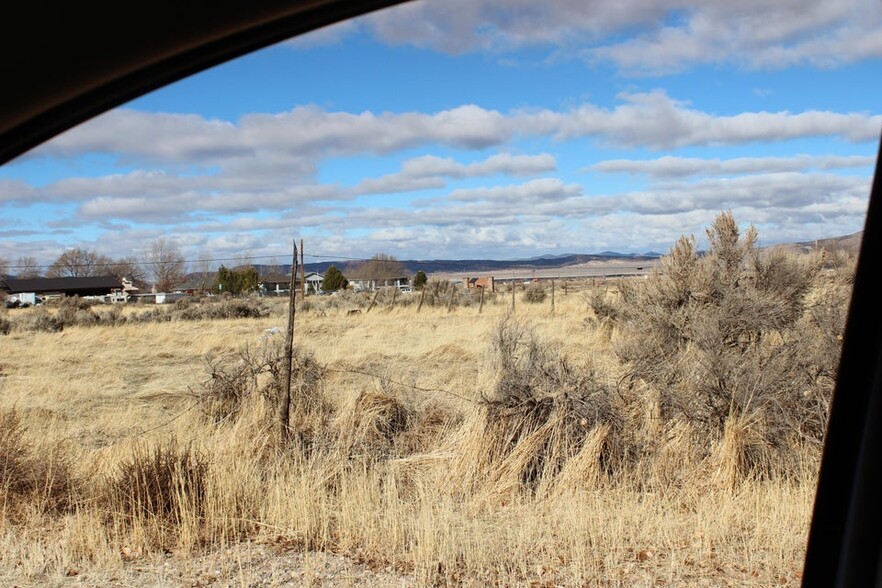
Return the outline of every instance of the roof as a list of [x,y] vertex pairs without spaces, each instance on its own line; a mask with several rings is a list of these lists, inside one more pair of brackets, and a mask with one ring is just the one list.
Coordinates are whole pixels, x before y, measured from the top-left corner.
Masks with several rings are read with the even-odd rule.
[[21,279],[5,278],[5,290],[10,293],[35,292],[62,292],[83,290],[104,289],[110,290],[122,288],[121,280],[113,276],[96,276],[92,277],[74,277]]

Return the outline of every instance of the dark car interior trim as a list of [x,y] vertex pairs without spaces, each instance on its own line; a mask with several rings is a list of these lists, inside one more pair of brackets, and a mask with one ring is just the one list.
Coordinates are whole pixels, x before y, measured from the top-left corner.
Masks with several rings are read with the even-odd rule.
[[[270,0],[258,3],[225,1],[212,2],[94,3],[21,3],[5,8],[0,33],[2,91],[0,95],[0,165],[69,128],[122,103],[197,72],[299,34],[397,3],[401,0]],[[879,470],[882,460],[882,304],[875,265],[882,256],[882,187],[877,164],[833,400],[805,563],[803,586],[816,587],[882,585],[882,483]]]

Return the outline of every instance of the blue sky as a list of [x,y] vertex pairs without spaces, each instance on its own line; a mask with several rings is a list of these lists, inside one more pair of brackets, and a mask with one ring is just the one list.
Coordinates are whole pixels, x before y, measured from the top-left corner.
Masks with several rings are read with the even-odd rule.
[[614,3],[462,0],[426,1],[396,7],[289,41],[216,68],[135,101],[75,128],[0,169],[0,257],[13,262],[24,254],[48,264],[68,247],[81,246],[115,257],[144,254],[159,236],[175,240],[187,258],[287,257],[292,238],[305,238],[308,254],[364,258],[380,251],[403,258],[511,258],[572,252],[667,250],[680,234],[702,234],[717,212],[731,209],[741,224],[756,224],[762,245],[850,234],[862,228],[882,122],[882,4],[872,1],[695,2],[691,0],[624,0]]

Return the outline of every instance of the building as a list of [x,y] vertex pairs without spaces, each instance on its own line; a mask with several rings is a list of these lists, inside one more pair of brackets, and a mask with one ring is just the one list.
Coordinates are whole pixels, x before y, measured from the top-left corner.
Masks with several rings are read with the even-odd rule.
[[7,278],[0,282],[0,286],[8,295],[33,293],[44,298],[67,296],[94,297],[107,296],[122,292],[124,287],[121,279],[111,276],[95,276],[91,277],[34,278],[25,279]]
[[493,276],[483,277],[478,278],[464,277],[463,280],[464,287],[467,289],[480,288],[490,292],[495,292],[495,280]]
[[389,287],[395,287],[403,291],[410,288],[410,278],[406,277],[395,277],[397,278],[375,279],[348,279],[349,283],[354,291],[372,291],[380,288]]
[[321,285],[324,279],[324,276],[316,272],[310,272],[306,274],[305,279],[307,288],[307,292],[310,292],[314,294],[317,294],[321,292]]

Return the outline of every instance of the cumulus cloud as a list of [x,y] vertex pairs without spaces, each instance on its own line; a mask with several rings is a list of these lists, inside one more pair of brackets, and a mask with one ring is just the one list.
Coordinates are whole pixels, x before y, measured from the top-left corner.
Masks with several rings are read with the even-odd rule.
[[650,160],[621,159],[604,161],[590,166],[592,170],[608,173],[646,174],[654,178],[677,178],[698,175],[723,175],[805,171],[814,169],[827,170],[867,167],[875,164],[875,158],[869,156],[805,155],[796,155],[787,157],[745,157],[723,160],[719,159],[691,158],[668,156]]
[[447,0],[410,3],[366,17],[361,24],[385,42],[431,48],[453,54],[479,50],[502,54],[525,46],[544,47],[557,55],[575,54],[592,63],[610,63],[626,74],[662,74],[699,64],[727,62],[754,68],[779,68],[801,63],[829,67],[882,56],[882,4],[865,0],[843,0],[835,3],[822,0],[785,0],[770,3],[759,0],[732,2],[725,0],[680,0],[600,2],[572,0],[538,3],[527,0],[511,0],[504,3],[488,0]]
[[560,201],[572,197],[581,195],[582,191],[581,186],[574,184],[565,184],[562,180],[555,178],[543,178],[520,184],[508,186],[485,187],[470,189],[458,189],[451,192],[449,199],[455,201],[467,202],[472,201],[490,201],[497,204],[531,204]]
[[446,183],[444,178],[462,179],[500,174],[512,176],[527,176],[556,170],[555,158],[549,154],[529,155],[513,155],[501,152],[482,161],[468,164],[458,162],[451,158],[445,158],[429,155],[407,160],[402,164],[400,172],[377,178],[366,179],[353,189],[356,194],[369,194],[407,192],[445,187]]
[[[810,137],[831,137],[853,142],[876,141],[882,124],[882,116],[856,112],[807,111],[745,112],[733,115],[717,115],[697,109],[660,91],[619,95],[620,104],[608,109],[589,103],[570,110],[521,110],[504,113],[469,104],[437,112],[371,113],[329,112],[312,105],[277,114],[251,114],[234,123],[205,119],[195,115],[154,114],[124,109],[110,112],[39,147],[38,154],[69,157],[92,153],[109,153],[125,162],[143,162],[173,166],[217,166],[235,170],[240,177],[261,178],[268,169],[290,180],[315,172],[316,162],[324,158],[369,154],[388,154],[417,146],[436,145],[466,150],[477,150],[505,145],[518,137],[553,137],[559,141],[590,137],[612,145],[658,149],[688,146],[726,145],[781,141]],[[517,173],[528,162],[538,169],[547,168],[551,161],[502,155],[484,162],[485,170],[460,168],[440,161],[441,173],[479,174],[494,171]],[[415,161],[413,167],[436,165],[440,162]]]

